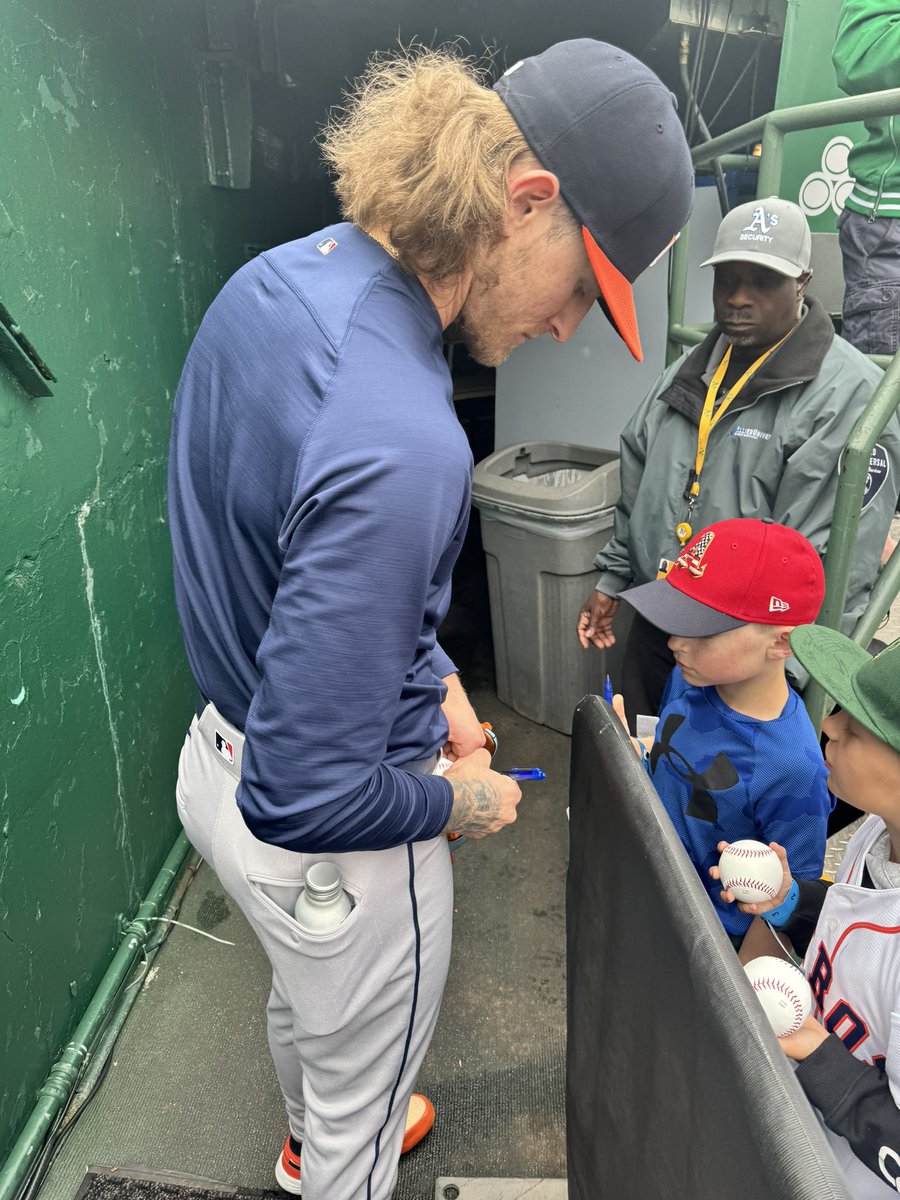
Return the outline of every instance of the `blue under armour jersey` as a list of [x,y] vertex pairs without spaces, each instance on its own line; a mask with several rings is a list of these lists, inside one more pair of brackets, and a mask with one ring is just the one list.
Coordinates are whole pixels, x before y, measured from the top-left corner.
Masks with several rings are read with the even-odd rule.
[[735,712],[722,701],[714,686],[699,688],[687,685],[679,669],[675,667],[666,686],[649,767],[653,783],[728,933],[738,935],[745,933],[753,918],[720,900],[721,886],[709,876],[708,868],[718,863],[717,842],[749,839],[784,845],[793,877],[800,879],[818,879],[824,860],[828,815],[834,802],[827,789],[827,772],[814,728],[798,695],[792,689],[780,717],[766,721]]

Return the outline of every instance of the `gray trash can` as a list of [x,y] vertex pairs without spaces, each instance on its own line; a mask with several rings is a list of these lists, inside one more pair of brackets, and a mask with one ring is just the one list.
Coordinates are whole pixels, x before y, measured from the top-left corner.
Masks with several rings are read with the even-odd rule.
[[562,443],[534,442],[503,448],[480,462],[474,470],[473,503],[480,512],[483,547],[486,553],[498,699],[531,720],[569,734],[575,706],[586,693],[602,693],[607,656],[594,648],[582,650],[576,634],[577,614],[598,578],[592,559],[612,534],[613,510],[619,494],[619,456],[611,451]]

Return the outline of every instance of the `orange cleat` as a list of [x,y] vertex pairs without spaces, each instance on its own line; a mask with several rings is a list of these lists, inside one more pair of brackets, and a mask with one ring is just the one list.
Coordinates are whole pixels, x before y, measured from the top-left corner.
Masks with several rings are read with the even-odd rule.
[[435,1120],[435,1110],[433,1104],[423,1095],[414,1092],[410,1099],[407,1115],[405,1132],[400,1154],[405,1154],[418,1145],[433,1127]]
[[[410,1098],[407,1115],[405,1132],[401,1148],[401,1154],[407,1153],[420,1143],[433,1127],[435,1119],[435,1109],[431,1102],[423,1095],[415,1093]],[[276,1181],[281,1189],[296,1196],[301,1196],[301,1179],[300,1158],[292,1152],[289,1135],[275,1167]]]

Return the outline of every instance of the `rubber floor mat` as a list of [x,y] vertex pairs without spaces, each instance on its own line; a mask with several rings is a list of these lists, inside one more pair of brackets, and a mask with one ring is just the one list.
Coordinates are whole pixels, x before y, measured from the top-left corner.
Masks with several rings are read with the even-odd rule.
[[138,1168],[115,1168],[92,1166],[87,1171],[74,1200],[223,1200],[233,1198],[237,1200],[284,1200],[284,1192],[238,1188],[210,1180],[179,1173]]

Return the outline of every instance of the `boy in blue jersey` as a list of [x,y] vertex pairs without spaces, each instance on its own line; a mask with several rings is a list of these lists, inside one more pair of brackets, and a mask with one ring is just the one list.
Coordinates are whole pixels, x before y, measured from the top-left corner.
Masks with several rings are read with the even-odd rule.
[[621,596],[650,622],[670,635],[668,643],[677,663],[666,686],[654,743],[645,760],[654,785],[729,935],[738,943],[746,932],[752,918],[724,903],[707,870],[718,861],[718,842],[749,839],[785,845],[797,878],[816,879],[821,874],[831,800],[826,784],[827,774],[815,732],[798,695],[790,688],[785,673],[791,628],[815,621],[825,592],[822,565],[812,545],[796,531],[772,522],[738,518],[709,525],[686,547],[666,577],[627,591]]

